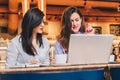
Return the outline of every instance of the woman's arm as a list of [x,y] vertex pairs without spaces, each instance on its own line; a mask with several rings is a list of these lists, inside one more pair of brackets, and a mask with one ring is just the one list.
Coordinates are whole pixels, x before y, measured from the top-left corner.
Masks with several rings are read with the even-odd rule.
[[49,64],[50,62],[49,56],[50,48],[50,44],[47,38],[42,39],[44,40],[43,43],[45,48],[46,58],[44,62],[45,64]]
[[17,64],[18,51],[14,41],[10,41],[12,42],[8,44],[7,50],[6,63],[6,68],[8,68]]
[[54,54],[56,55],[57,54],[64,54],[65,53],[64,49],[58,41],[56,41],[55,46]]

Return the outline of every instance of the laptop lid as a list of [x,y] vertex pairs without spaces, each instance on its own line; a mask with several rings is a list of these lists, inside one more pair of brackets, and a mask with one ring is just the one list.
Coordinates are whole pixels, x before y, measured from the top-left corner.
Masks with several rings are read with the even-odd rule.
[[103,63],[108,63],[109,61],[110,54],[112,46],[113,40],[113,35],[107,34],[108,35],[102,34],[96,34],[98,35],[94,34],[72,34],[70,37],[69,49],[68,58],[68,63],[73,64],[95,64],[100,63],[98,64]]

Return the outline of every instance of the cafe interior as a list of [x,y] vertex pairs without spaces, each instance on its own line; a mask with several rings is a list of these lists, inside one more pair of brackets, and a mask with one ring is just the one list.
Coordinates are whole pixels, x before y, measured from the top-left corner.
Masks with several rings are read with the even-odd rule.
[[[7,46],[11,40],[13,38],[21,33],[21,24],[23,17],[25,13],[28,9],[33,7],[37,7],[44,12],[45,16],[45,23],[43,35],[48,39],[51,45],[51,53],[53,53],[54,48],[54,44],[57,38],[60,33],[62,27],[61,26],[61,17],[63,12],[66,7],[71,6],[75,6],[79,8],[83,15],[85,20],[85,23],[90,23],[94,29],[95,30],[95,34],[112,34],[114,35],[113,46],[115,48],[117,56],[118,57],[117,60],[119,63],[120,43],[120,1],[118,0],[56,0],[58,1],[54,0],[0,0],[0,69],[4,69],[5,67],[6,52]],[[64,69],[58,68],[59,69],[55,68],[55,69],[52,67],[51,71],[54,70],[68,70],[68,68],[64,67]],[[7,70],[9,71],[4,70],[3,72],[15,72],[12,70]],[[21,69],[16,70],[20,73]],[[28,70],[26,69],[25,71],[29,72],[30,68]],[[39,69],[35,69],[36,71],[40,71]],[[111,65],[115,67],[117,65]],[[74,69],[70,67],[69,67],[69,69]],[[116,79],[111,78],[114,80]],[[75,68],[79,69],[78,68],[78,67]],[[23,72],[24,70],[24,69],[22,70]],[[1,70],[0,74],[2,72]],[[56,79],[59,80],[61,79]],[[84,79],[87,80],[89,79]],[[92,80],[91,78],[90,80]],[[119,66],[120,68],[120,65]],[[92,67],[93,69],[93,66]],[[98,69],[98,66],[97,67]],[[33,70],[34,72],[34,69]],[[42,72],[42,69],[41,70]],[[120,77],[119,78],[120,80]]]

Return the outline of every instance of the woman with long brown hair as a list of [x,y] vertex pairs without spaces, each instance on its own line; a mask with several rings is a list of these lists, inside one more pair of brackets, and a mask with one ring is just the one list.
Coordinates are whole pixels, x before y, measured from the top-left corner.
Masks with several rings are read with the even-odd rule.
[[64,54],[68,54],[69,43],[70,35],[73,34],[83,34],[90,33],[94,33],[94,31],[92,27],[90,28],[86,28],[85,25],[83,16],[79,9],[76,7],[72,6],[67,8],[66,8],[62,16],[62,29],[60,35],[55,44],[55,55]]

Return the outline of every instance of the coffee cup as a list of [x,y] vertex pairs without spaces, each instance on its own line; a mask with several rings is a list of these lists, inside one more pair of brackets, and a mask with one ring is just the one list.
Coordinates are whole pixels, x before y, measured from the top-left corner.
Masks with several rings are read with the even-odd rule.
[[58,64],[62,64],[66,63],[67,59],[67,54],[59,54],[55,55],[55,63]]

